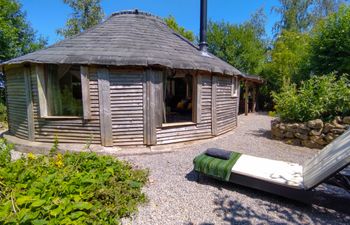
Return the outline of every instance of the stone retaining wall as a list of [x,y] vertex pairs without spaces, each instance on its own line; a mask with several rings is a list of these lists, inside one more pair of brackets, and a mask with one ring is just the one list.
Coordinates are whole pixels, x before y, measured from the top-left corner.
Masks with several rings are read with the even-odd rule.
[[331,122],[326,122],[326,123],[319,119],[313,120],[303,123],[284,123],[277,119],[273,120],[271,123],[271,127],[272,137],[278,140],[282,140],[288,144],[305,146],[311,148],[322,148],[331,142],[337,137],[341,135],[347,129],[349,129],[350,125],[350,117],[337,117]]

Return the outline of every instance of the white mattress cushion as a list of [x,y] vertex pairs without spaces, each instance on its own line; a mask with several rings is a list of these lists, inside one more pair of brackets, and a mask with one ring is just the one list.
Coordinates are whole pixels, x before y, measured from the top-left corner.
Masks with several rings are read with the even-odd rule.
[[247,155],[241,155],[241,156],[232,168],[232,172],[235,173],[251,177],[269,182],[287,186],[297,188],[303,188],[303,177],[302,173],[303,169],[301,165],[294,163],[263,158]]

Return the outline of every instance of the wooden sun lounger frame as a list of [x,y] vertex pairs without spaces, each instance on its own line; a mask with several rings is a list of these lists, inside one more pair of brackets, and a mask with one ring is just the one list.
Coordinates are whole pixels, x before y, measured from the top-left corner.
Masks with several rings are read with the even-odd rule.
[[[343,212],[350,214],[350,206],[349,208],[350,198],[346,197],[327,193],[321,190],[317,190],[313,188],[309,190],[302,189],[298,189],[273,183],[251,177],[238,174],[232,173],[230,177],[230,182],[243,186],[262,191],[283,197],[303,203],[308,204],[313,204]],[[343,188],[345,184],[349,187],[350,183],[341,184],[337,183],[337,186],[332,180],[333,176],[325,180],[325,183]],[[345,176],[348,181],[350,181],[350,176],[344,175],[340,176]],[[336,173],[336,176],[339,176],[339,173]],[[347,191],[350,191],[348,188]]]
[[[306,164],[308,177],[307,184],[302,188],[298,188],[280,184],[265,180],[233,172],[231,172],[229,181],[233,183],[280,196],[307,204],[314,204],[350,214],[350,197],[338,195],[334,193],[328,193],[322,190],[318,190],[316,187],[323,183],[339,187],[350,193],[350,175],[340,172],[350,165],[350,129],[327,146]],[[328,163],[330,162],[337,162],[335,163]]]

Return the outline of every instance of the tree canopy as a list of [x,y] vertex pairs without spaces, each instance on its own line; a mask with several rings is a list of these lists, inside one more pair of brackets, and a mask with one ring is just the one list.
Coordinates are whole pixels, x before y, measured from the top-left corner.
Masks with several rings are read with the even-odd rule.
[[261,10],[253,15],[249,21],[239,25],[222,22],[217,22],[209,21],[207,34],[208,48],[209,51],[244,72],[249,73],[256,74],[261,72],[265,60],[266,42],[263,38],[265,31],[264,27],[265,25],[265,16]]
[[67,21],[65,27],[57,30],[58,34],[64,37],[69,37],[78,34],[87,29],[102,22],[104,15],[103,9],[100,5],[101,0],[63,0],[64,3],[68,5],[72,8],[73,12],[71,16]]
[[195,38],[195,36],[193,32],[185,29],[184,27],[178,25],[178,23],[176,21],[175,17],[174,17],[170,15],[166,18],[164,18],[165,23],[172,29],[186,38],[192,42],[194,42]]
[[336,72],[340,75],[344,73],[350,74],[350,5],[344,5],[340,7],[338,12],[332,14],[326,18],[320,21],[313,31],[312,34],[312,43],[311,41],[312,57],[311,72],[318,74]]
[[0,0],[0,62],[32,52],[45,46],[47,43],[46,39],[37,37],[35,32],[26,19],[26,14],[22,10],[22,5],[16,0]]

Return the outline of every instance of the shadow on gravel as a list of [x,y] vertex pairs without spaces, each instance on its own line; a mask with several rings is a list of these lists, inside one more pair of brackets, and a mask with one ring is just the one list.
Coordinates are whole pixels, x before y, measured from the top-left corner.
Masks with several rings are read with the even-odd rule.
[[[231,224],[247,224],[245,225],[256,224],[325,224],[325,221],[333,221],[333,224],[350,224],[350,216],[326,209],[322,207],[312,206],[290,200],[274,195],[246,187],[226,182],[219,181],[215,179],[199,174],[193,170],[186,175],[187,180],[198,183],[201,185],[207,185],[212,186],[220,190],[224,190],[233,191],[232,195],[226,195],[219,193],[214,193],[214,197],[213,202],[215,206],[214,213],[226,223]],[[249,201],[240,201],[235,199],[235,192],[250,199]],[[213,223],[202,222],[201,225],[208,225]],[[254,205],[248,205],[251,204],[251,198],[254,199]]]
[[272,135],[270,130],[262,129],[261,128],[252,132],[247,133],[249,134],[257,137],[262,137],[270,139],[272,139]]

